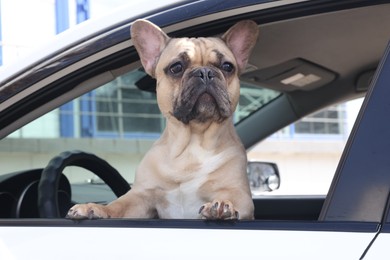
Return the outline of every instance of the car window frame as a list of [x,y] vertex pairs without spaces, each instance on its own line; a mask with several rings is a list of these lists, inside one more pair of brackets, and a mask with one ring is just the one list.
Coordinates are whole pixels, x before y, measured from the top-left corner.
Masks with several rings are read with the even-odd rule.
[[[384,120],[390,112],[390,107],[386,101],[390,95],[390,92],[387,87],[390,80],[390,42],[389,42],[365,98],[341,158],[331,185],[320,216],[320,221],[342,221],[383,222],[389,196],[389,189],[390,167],[388,163],[389,150],[390,144],[385,141],[389,139],[387,133],[390,133],[390,125]],[[384,184],[384,187],[377,188],[379,184]]]

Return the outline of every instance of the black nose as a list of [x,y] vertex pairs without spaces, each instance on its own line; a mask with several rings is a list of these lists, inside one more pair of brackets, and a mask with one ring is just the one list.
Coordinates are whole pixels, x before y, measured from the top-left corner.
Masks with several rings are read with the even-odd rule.
[[211,81],[212,81],[215,76],[215,72],[211,69],[207,67],[203,67],[196,69],[194,72],[194,76],[197,77],[198,77],[206,84]]

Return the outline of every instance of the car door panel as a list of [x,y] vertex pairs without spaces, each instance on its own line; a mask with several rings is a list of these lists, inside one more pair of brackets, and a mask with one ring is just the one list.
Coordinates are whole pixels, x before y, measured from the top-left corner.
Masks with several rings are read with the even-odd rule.
[[[253,257],[261,257],[258,259],[358,259],[365,250],[374,236],[378,225],[365,223],[350,225],[341,223],[337,224],[305,222],[300,223],[286,222],[250,222],[235,226],[233,222],[229,223],[198,221],[182,221],[176,222],[161,220],[139,222],[140,226],[148,223],[157,227],[143,228],[135,226],[133,221],[129,221],[130,225],[125,226],[126,220],[110,220],[105,227],[89,227],[88,224],[100,223],[97,221],[88,221],[68,227],[64,226],[50,227],[39,226],[19,227],[0,227],[2,238],[0,242],[0,259],[68,259],[76,257],[80,259],[86,258],[93,259],[124,259],[130,257],[134,259],[184,259],[197,259],[201,257],[222,259],[239,259]],[[250,226],[259,228],[246,229],[235,228],[239,226]],[[331,231],[332,227],[337,230],[342,225],[345,231]],[[225,228],[230,225],[234,228]],[[204,228],[194,228],[199,226]]]
[[[71,229],[55,228],[25,228],[10,231],[15,235],[22,236],[27,233],[27,238],[32,238],[37,233],[41,234],[35,239],[19,242],[10,247],[7,241],[3,241],[4,250],[0,254],[11,256],[16,259],[37,259],[42,256],[42,246],[45,245],[45,254],[43,259],[71,259],[76,251],[79,259],[85,258],[102,259],[122,259],[127,256],[136,259],[183,259],[183,255],[188,259],[198,259],[202,257],[211,257],[229,259],[242,259],[242,257],[257,257],[268,259],[358,259],[371,239],[372,235],[361,233],[332,233],[323,232],[319,233],[294,231],[266,231],[188,230],[149,229],[145,230],[136,228],[131,230],[115,229],[87,229],[75,228]],[[113,250],[100,250],[105,248],[110,248]],[[7,237],[12,236],[4,232]],[[24,250],[18,250],[21,246]]]

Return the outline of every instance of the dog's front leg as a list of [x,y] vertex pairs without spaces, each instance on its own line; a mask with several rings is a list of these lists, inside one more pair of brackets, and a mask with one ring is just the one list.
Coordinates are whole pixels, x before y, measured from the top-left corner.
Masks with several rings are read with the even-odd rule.
[[116,200],[107,205],[95,204],[96,203],[78,204],[74,205],[68,212],[66,217],[72,219],[88,219],[111,218],[152,218],[156,216],[156,211],[151,199],[144,194],[137,192],[131,189],[130,191]]

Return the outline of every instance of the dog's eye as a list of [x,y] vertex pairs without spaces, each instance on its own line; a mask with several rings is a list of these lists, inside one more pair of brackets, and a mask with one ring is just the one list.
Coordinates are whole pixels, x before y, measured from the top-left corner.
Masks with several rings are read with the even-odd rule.
[[177,74],[182,72],[183,70],[183,65],[179,62],[177,62],[173,64],[169,67],[169,71],[173,74]]
[[234,68],[233,64],[229,62],[224,62],[221,67],[224,71],[228,72],[232,72]]

